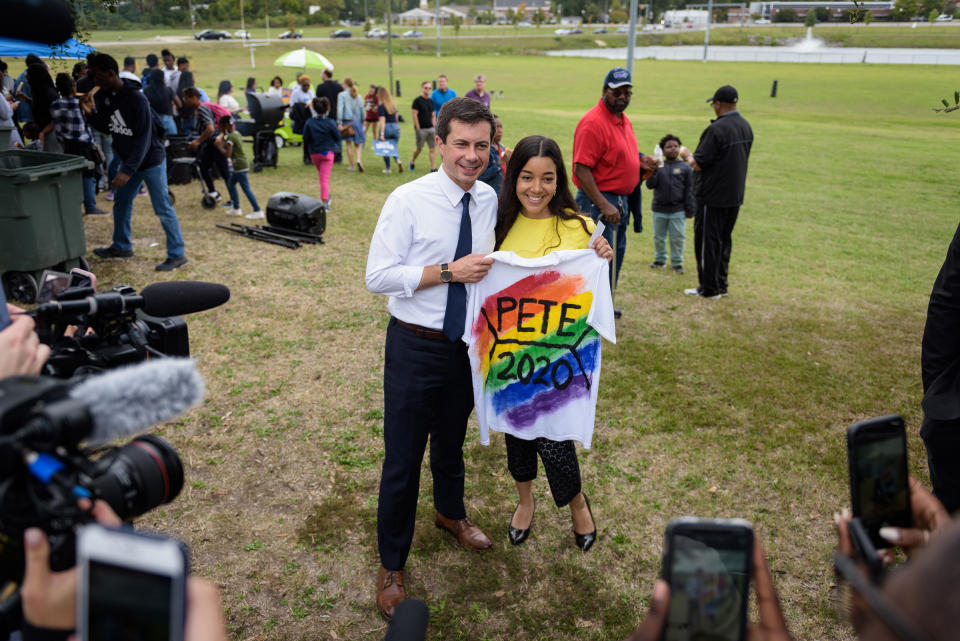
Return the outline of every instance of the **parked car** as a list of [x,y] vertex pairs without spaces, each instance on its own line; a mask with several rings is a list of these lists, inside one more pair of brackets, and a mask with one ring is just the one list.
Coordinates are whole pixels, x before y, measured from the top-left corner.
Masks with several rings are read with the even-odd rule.
[[424,36],[423,32],[416,30],[408,30],[402,34],[402,38],[419,38]]
[[763,18],[755,20],[754,24],[764,25],[767,24],[771,24],[771,20]]
[[606,34],[608,33],[608,29],[604,27],[601,27],[594,30],[594,34]]
[[243,30],[242,29],[234,32],[233,36],[243,39],[251,39],[252,37],[249,31]]
[[231,35],[225,31],[219,31],[210,29],[206,29],[194,35],[196,40],[217,40],[230,39]]
[[570,34],[572,30],[569,28],[559,28],[554,31],[555,35],[562,36],[570,35]]
[[[616,31],[617,34],[629,34],[629,25],[625,25],[618,27]],[[646,27],[644,27],[644,30],[646,30]]]
[[518,22],[518,26],[523,27],[530,27],[534,25],[529,21],[525,20],[523,21]]
[[941,14],[934,20],[937,22],[948,22],[953,20],[953,16],[949,14]]
[[331,32],[330,35],[331,38],[351,38],[352,34],[349,30],[345,29],[338,29]]
[[298,39],[302,38],[302,33],[295,31],[286,31],[278,36],[278,38],[283,39]]
[[573,28],[569,30],[569,34],[572,35],[577,35],[585,33],[582,29],[578,28]]
[[384,29],[378,27],[366,32],[365,37],[370,38],[387,38],[387,31]]

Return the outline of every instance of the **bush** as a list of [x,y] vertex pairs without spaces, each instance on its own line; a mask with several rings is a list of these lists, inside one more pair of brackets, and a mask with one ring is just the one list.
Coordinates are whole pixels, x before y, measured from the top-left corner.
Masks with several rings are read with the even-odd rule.
[[794,9],[789,7],[778,10],[776,14],[773,17],[772,21],[778,23],[791,23],[797,21],[797,15]]
[[934,23],[939,15],[940,15],[940,11],[937,9],[931,9],[928,15],[928,20],[930,23]]

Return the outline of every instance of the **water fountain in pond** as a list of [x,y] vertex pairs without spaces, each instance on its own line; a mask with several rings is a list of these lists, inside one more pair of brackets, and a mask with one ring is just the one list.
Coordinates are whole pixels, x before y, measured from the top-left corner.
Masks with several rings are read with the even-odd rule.
[[812,33],[812,27],[807,27],[806,35],[802,40],[792,46],[791,49],[795,51],[806,52],[811,52],[816,51],[822,48],[825,42],[822,39],[814,37]]

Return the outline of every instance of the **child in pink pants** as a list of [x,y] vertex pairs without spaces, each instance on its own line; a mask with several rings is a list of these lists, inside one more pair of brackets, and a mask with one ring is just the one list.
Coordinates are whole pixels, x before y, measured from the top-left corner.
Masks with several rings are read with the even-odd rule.
[[311,105],[316,116],[309,119],[305,125],[303,135],[303,143],[310,158],[317,170],[321,189],[321,201],[329,210],[330,204],[329,180],[334,160],[334,155],[339,146],[341,135],[338,127],[335,121],[329,117],[330,103],[326,97],[318,97],[313,99]]

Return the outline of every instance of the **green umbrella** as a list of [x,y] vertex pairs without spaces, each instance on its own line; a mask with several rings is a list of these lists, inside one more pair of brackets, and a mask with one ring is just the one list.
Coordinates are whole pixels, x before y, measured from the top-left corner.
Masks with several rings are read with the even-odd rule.
[[316,68],[333,70],[334,66],[324,55],[302,48],[287,53],[279,57],[274,64],[277,66],[291,67],[304,69],[308,68]]

